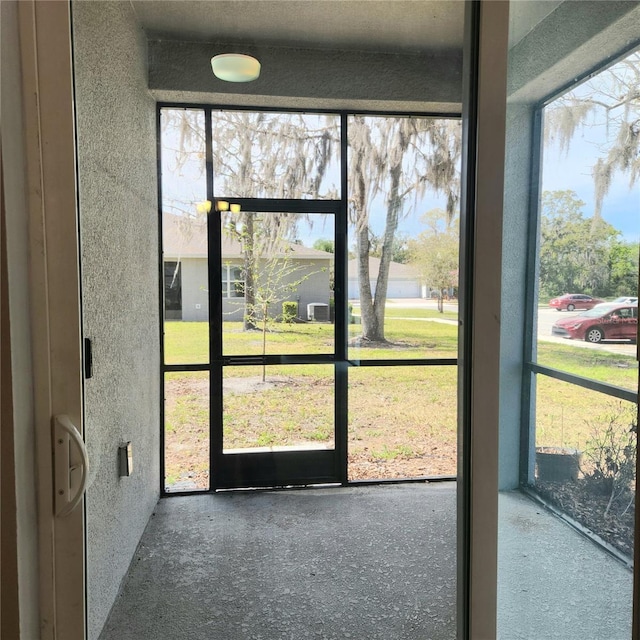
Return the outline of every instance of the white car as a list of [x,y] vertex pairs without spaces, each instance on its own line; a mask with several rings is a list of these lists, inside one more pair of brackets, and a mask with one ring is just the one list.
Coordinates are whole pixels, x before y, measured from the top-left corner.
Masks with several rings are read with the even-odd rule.
[[627,304],[634,305],[638,303],[638,297],[629,297],[621,296],[610,302],[604,302],[594,306],[596,307],[600,307],[604,305],[616,304],[620,305]]

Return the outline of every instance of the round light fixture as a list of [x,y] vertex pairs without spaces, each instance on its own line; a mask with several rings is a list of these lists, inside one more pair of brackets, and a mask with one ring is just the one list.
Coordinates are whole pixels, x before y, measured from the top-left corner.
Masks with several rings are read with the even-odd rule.
[[248,82],[259,78],[261,66],[259,61],[255,58],[248,55],[231,53],[214,56],[211,60],[212,69],[215,76],[223,81],[234,82]]

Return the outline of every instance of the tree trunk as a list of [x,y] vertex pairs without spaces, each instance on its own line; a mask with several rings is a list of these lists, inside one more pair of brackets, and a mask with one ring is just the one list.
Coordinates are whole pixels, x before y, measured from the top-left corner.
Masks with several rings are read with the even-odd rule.
[[243,329],[246,331],[256,329],[255,276],[255,266],[256,258],[255,253],[254,222],[252,212],[245,215],[245,227],[242,231],[242,241],[244,256],[244,277],[245,283],[244,292],[245,302],[244,306]]
[[[358,251],[362,318],[362,335],[365,340],[376,342],[386,342],[384,327],[384,318],[387,295],[389,275],[394,238],[397,230],[399,217],[402,201],[399,195],[399,191],[402,168],[401,162],[390,168],[391,180],[390,189],[387,201],[387,214],[379,267],[375,290],[375,299],[372,301],[368,270],[369,258],[368,235],[368,227],[358,233]],[[363,292],[363,267],[365,263],[367,268],[366,289]],[[361,251],[361,238],[365,234],[368,243],[364,246],[365,251]]]
[[357,232],[357,249],[358,271],[362,335],[363,339],[368,340],[377,340],[378,332],[377,318],[370,281],[369,254],[369,226],[365,226]]

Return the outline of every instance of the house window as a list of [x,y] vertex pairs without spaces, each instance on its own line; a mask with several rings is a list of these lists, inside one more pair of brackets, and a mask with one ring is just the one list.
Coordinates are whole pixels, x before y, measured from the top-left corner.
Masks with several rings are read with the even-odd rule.
[[179,318],[182,310],[182,297],[181,274],[180,263],[175,261],[168,261],[164,263],[164,282],[165,304],[165,312],[168,318]]
[[230,265],[222,265],[222,294],[223,298],[244,298],[244,279],[241,267]]

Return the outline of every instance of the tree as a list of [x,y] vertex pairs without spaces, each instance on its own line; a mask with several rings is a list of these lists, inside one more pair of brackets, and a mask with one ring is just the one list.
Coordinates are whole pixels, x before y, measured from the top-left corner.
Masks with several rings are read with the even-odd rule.
[[[237,111],[215,111],[212,118],[212,151],[215,192],[227,198],[240,197],[296,198],[336,197],[336,187],[324,180],[339,148],[338,119],[334,116]],[[255,278],[257,259],[254,249],[261,244],[265,246],[282,241],[294,241],[297,224],[302,216],[288,213],[270,213],[264,216],[261,225],[261,238],[254,241],[255,223],[253,212],[221,211],[224,232],[244,246],[245,308],[243,323],[245,330],[252,330],[257,328],[250,310],[256,306],[256,283]],[[176,172],[187,166],[194,156],[203,156],[205,132],[201,110],[168,109],[163,111],[163,130],[177,132],[175,160]],[[193,203],[187,203],[185,221],[192,218]],[[204,162],[200,162],[201,172],[204,172]]]
[[334,253],[335,248],[334,245],[334,241],[327,239],[321,238],[316,240],[313,244],[313,248],[320,251],[324,251],[328,253]]
[[[350,164],[348,168],[350,189],[349,210],[356,237],[356,254],[361,310],[362,339],[372,342],[386,342],[384,330],[384,315],[388,285],[389,268],[392,258],[394,240],[400,219],[408,213],[408,204],[412,200],[415,205],[428,187],[447,196],[446,215],[452,220],[458,204],[459,190],[460,127],[458,122],[425,118],[353,116],[349,121]],[[369,262],[371,243],[370,213],[377,196],[384,196],[385,225],[380,252],[380,261],[374,296],[371,289]]]
[[608,295],[610,290],[610,262],[612,248],[619,244],[619,231],[601,219],[595,222],[583,216],[582,211],[585,203],[577,198],[574,191],[545,191],[542,196],[540,258],[540,293],[548,297],[568,292],[578,291],[594,295]]
[[[431,118],[354,116],[349,119],[348,137],[350,152],[348,171],[350,220],[355,229],[362,321],[363,338],[372,342],[384,341],[384,317],[389,273],[399,221],[428,189],[447,195],[447,216],[453,218],[459,199],[460,126],[458,121]],[[329,181],[331,161],[337,157],[340,135],[336,116],[310,116],[306,114],[273,114],[261,112],[220,111],[213,117],[213,161],[215,192],[230,198],[239,197],[303,198],[336,197],[337,190]],[[185,160],[191,147],[202,155],[201,139],[205,131],[195,110],[169,110],[162,127],[172,124],[180,130],[179,150]],[[369,263],[372,231],[369,224],[371,209],[381,200],[386,211],[384,231],[380,248],[380,261],[374,299],[369,279]],[[296,217],[286,214],[273,214],[272,232],[286,238],[295,229]],[[245,233],[251,233],[251,221],[242,213],[226,216],[225,229],[233,238],[239,223]],[[249,281],[246,286],[247,300],[253,305],[254,283]],[[245,270],[250,275],[252,256],[245,253]],[[247,316],[244,328],[255,328]]]
[[597,124],[606,124],[607,140],[596,142],[601,154],[592,169],[595,197],[594,225],[601,217],[602,203],[610,188],[613,176],[618,171],[628,175],[630,187],[634,185],[640,176],[640,52],[636,51],[623,60],[594,76],[580,86],[557,99],[545,109],[545,136],[547,142],[557,138],[562,148],[568,149],[575,134],[579,129],[588,136],[590,128]]
[[457,218],[450,219],[446,212],[441,209],[433,209],[423,215],[422,220],[427,226],[427,230],[420,233],[417,238],[409,241],[409,249],[410,261],[418,270],[422,278],[428,285],[438,291],[438,311],[443,314],[443,291],[447,290],[452,287],[457,286],[459,257],[459,230]]
[[[405,264],[410,261],[409,246],[409,238],[407,234],[397,233],[394,236],[390,251],[391,251],[391,261],[398,263]],[[371,233],[369,241],[370,250],[369,251],[370,256],[381,258],[384,241],[384,237]]]
[[633,293],[637,291],[637,285],[638,273],[640,268],[639,261],[639,243],[635,242],[618,241],[614,243],[610,250],[609,259],[610,285],[609,295],[614,296],[625,296]]
[[[243,251],[251,253],[252,261],[250,265],[251,273],[245,272],[245,290],[247,279],[251,279],[253,290],[250,303],[245,291],[244,308],[245,326],[247,322],[253,327],[260,330],[262,341],[262,381],[266,381],[266,347],[268,330],[273,323],[288,320],[281,303],[289,300],[297,291],[299,286],[320,270],[309,271],[309,264],[302,264],[294,262],[292,244],[281,238],[261,234],[261,219],[255,219],[250,232],[237,226],[236,231],[243,243]],[[254,219],[256,214],[248,214],[245,219]],[[252,244],[249,252],[247,242]]]

